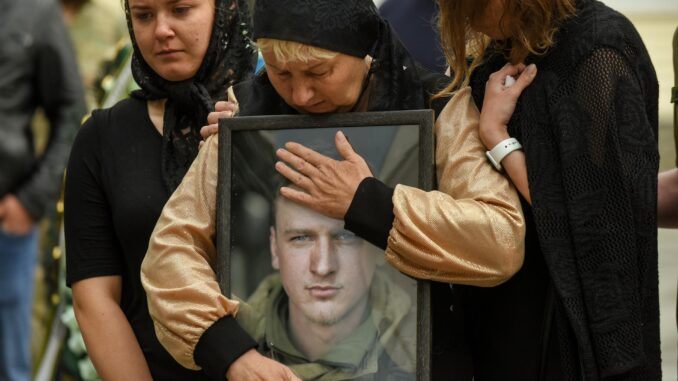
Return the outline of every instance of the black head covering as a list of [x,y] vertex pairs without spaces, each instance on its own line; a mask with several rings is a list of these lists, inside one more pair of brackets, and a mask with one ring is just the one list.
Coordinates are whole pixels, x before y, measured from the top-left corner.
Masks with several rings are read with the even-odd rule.
[[208,113],[213,110],[215,101],[225,99],[228,87],[250,76],[256,64],[256,52],[253,47],[249,35],[247,4],[245,0],[215,0],[215,15],[211,38],[205,56],[199,69],[195,76],[187,80],[175,82],[166,80],[153,71],[143,58],[134,37],[128,2],[124,0],[128,27],[134,50],[132,61],[132,73],[141,90],[135,91],[132,96],[143,100],[167,99],[164,116],[162,158],[161,164],[163,179],[168,190],[172,192],[178,185],[197,154],[200,137],[199,130],[206,122]]
[[380,17],[372,0],[257,0],[255,6],[253,39],[266,38],[298,42],[309,45],[362,58],[369,54],[378,34]]

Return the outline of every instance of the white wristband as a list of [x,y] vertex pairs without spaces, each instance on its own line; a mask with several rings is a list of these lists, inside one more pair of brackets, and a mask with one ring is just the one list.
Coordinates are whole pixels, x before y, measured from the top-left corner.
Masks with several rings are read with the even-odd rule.
[[486,155],[488,159],[498,171],[502,171],[501,161],[510,153],[514,151],[523,148],[516,138],[510,138],[499,142],[491,151],[486,151]]

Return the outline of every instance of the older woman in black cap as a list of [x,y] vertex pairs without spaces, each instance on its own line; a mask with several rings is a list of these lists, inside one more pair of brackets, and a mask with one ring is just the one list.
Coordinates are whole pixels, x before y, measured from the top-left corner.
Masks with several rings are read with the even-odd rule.
[[[400,185],[392,189],[374,179],[364,160],[356,155],[341,132],[336,137],[337,149],[347,160],[333,162],[341,170],[347,163],[358,169],[342,172],[347,203],[318,211],[346,222],[346,228],[376,245],[386,249],[386,260],[399,271],[417,278],[485,286],[496,285],[506,280],[521,267],[523,256],[524,223],[517,194],[504,177],[489,164],[477,132],[478,113],[467,89],[458,92],[447,102],[430,102],[430,97],[447,82],[446,77],[425,71],[414,62],[369,0],[332,1],[328,0],[257,0],[255,11],[254,36],[264,56],[265,70],[252,80],[235,86],[232,93],[239,106],[239,115],[267,115],[422,109],[432,107],[436,110],[436,153],[438,191],[428,192]],[[201,367],[216,379],[226,377],[231,380],[266,380],[293,379],[286,368],[259,366],[263,359],[253,349],[256,345],[234,318],[238,310],[238,303],[222,296],[213,270],[216,259],[215,238],[217,162],[217,139],[209,138],[193,166],[166,206],[155,230],[142,269],[142,278],[159,339],[182,365],[196,369]],[[309,151],[295,143],[289,143],[279,154],[282,159],[303,173],[299,158]],[[352,213],[348,208],[359,184],[367,196],[356,209],[377,208],[373,213]],[[305,180],[281,162],[275,168],[297,180],[294,185],[304,188]],[[296,188],[285,187],[281,190],[282,196],[299,199]],[[388,224],[368,220],[373,215],[391,215]],[[231,116],[231,111],[209,115],[214,124],[217,116]]]

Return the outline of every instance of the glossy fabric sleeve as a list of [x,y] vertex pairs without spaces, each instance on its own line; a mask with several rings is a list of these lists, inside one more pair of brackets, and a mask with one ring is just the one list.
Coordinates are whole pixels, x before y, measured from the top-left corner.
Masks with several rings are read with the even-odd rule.
[[[170,354],[183,366],[192,369],[198,369],[205,364],[196,364],[194,352],[205,331],[221,319],[232,320],[238,309],[238,303],[222,295],[215,275],[216,250],[214,242],[216,223],[216,200],[218,157],[218,139],[216,135],[207,140],[182,182],[165,206],[152,235],[147,253],[142,265],[141,280],[147,294],[149,311],[154,323],[157,337]],[[233,353],[239,347],[242,352],[254,346],[253,342],[231,339],[244,336],[237,332],[229,339],[228,331],[240,330],[239,325],[226,322],[209,331],[222,335],[221,348],[202,344],[208,354],[203,358],[214,356],[216,362],[227,359],[235,360]],[[207,340],[216,344],[219,340]],[[211,365],[211,369],[220,368]]]
[[391,264],[404,273],[417,278],[479,286],[495,286],[507,280],[521,268],[524,256],[525,223],[517,193],[507,178],[493,168],[485,156],[485,149],[479,138],[478,131],[479,114],[471,96],[470,88],[464,88],[453,96],[443,110],[435,124],[436,144],[436,167],[438,190],[429,192],[403,185],[396,186],[393,198],[395,219],[389,235],[386,257]]

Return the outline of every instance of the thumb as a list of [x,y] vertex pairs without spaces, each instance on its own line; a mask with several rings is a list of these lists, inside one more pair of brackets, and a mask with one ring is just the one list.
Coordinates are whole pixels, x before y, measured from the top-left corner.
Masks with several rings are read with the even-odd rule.
[[337,150],[344,159],[348,160],[357,155],[353,149],[350,143],[342,131],[338,131],[335,136],[335,143]]
[[536,64],[531,64],[525,68],[520,75],[516,80],[516,83],[511,87],[515,87],[520,93],[531,84],[536,76],[537,72]]

